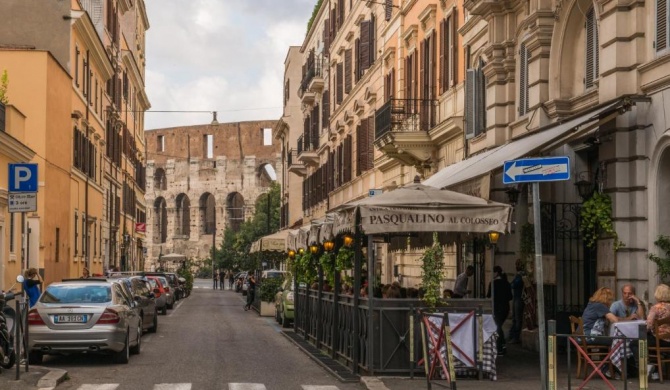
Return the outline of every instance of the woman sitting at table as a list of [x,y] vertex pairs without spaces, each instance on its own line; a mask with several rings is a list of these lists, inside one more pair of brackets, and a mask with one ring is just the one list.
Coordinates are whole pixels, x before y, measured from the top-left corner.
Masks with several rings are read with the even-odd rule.
[[[670,316],[670,286],[663,284],[659,284],[655,290],[654,297],[657,303],[652,306],[649,310],[646,321],[647,331],[647,345],[656,345],[656,337],[653,332],[654,321],[664,319]],[[635,370],[638,367],[639,351],[638,339],[631,342],[631,350],[633,353],[635,364]],[[670,347],[670,339],[660,339],[660,347]],[[662,324],[661,328],[663,332],[668,332],[670,329],[662,329],[670,326]]]
[[611,289],[603,287],[595,291],[590,299],[582,315],[583,329],[587,344],[596,345],[610,345],[612,340],[602,339],[598,339],[594,337],[587,336],[604,336],[608,335],[607,328],[608,324],[614,323],[619,321],[618,317],[611,313],[609,309],[614,300],[614,295]]

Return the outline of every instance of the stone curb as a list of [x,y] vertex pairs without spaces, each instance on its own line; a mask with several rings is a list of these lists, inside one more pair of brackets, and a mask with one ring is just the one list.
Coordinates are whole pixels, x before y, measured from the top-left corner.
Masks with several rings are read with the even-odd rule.
[[45,367],[41,366],[34,366],[35,368],[47,370],[48,372],[40,378],[36,386],[41,389],[46,388],[53,389],[59,384],[64,381],[68,373],[66,370],[50,368]]
[[385,385],[382,380],[376,377],[366,376],[362,376],[361,381],[365,386],[367,390],[389,390]]

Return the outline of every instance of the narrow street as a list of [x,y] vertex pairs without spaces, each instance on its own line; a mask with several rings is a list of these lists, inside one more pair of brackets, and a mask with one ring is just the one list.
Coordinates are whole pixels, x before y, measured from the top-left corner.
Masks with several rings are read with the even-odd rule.
[[145,334],[140,355],[131,356],[129,365],[117,365],[110,362],[107,356],[95,355],[49,356],[44,359],[44,366],[67,370],[69,379],[58,386],[59,390],[84,390],[178,389],[182,390],[232,389],[283,390],[296,389],[319,390],[351,390],[360,389],[361,385],[340,383],[279,333],[280,329],[272,318],[259,317],[255,311],[243,311],[243,296],[228,290],[212,290],[212,282],[208,280],[197,280],[191,296],[178,302],[174,309],[159,318],[159,328],[156,334]]

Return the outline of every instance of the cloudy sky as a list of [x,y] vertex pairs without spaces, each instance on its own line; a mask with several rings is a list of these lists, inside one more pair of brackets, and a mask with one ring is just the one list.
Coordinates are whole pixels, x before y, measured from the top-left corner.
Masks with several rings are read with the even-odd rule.
[[[308,21],[317,0],[145,0],[150,25],[146,41],[146,90],[153,110],[172,111],[218,111],[218,122],[271,119],[279,119],[282,112],[282,85],[284,60],[289,46],[302,44]],[[145,129],[151,129],[187,125],[211,123],[212,115],[207,113],[149,113],[145,113]]]

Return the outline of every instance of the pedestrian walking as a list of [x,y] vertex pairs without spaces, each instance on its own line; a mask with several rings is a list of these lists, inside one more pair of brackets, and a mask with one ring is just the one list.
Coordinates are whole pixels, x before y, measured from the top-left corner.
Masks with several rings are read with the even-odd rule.
[[516,274],[511,283],[511,287],[513,295],[512,307],[513,321],[509,336],[509,343],[512,344],[520,343],[521,335],[521,331],[523,327],[523,313],[524,309],[523,294],[525,283],[524,284],[525,271],[523,262],[519,259],[517,259],[515,264]]
[[250,309],[252,304],[253,304],[255,297],[255,293],[256,283],[254,275],[250,271],[248,279],[247,300],[247,302],[244,308],[246,310],[245,311]]
[[31,308],[35,305],[41,294],[40,285],[42,285],[43,281],[36,268],[30,268],[24,272],[24,277],[23,288],[27,295],[29,299],[29,307]]
[[[494,288],[493,309],[494,320],[496,324],[498,337],[497,342],[497,353],[501,356],[505,355],[506,351],[506,343],[503,328],[504,323],[509,314],[510,308],[510,300],[512,300],[512,292],[511,287],[506,275],[500,266],[495,266],[494,271],[493,290]],[[487,297],[491,298],[491,282],[488,289]]]
[[232,271],[230,270],[229,269],[226,276],[227,278],[230,291],[231,290],[233,289],[234,276]]
[[213,271],[213,289],[217,289],[218,273],[217,271]]
[[224,271],[222,269],[219,273],[219,289],[224,290],[225,288],[225,283],[226,275]]

